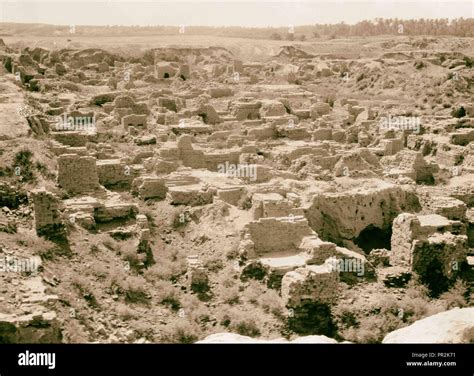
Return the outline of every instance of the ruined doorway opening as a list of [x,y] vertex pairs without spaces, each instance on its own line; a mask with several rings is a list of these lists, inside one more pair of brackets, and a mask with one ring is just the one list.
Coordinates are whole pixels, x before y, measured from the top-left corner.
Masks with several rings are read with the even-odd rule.
[[370,253],[371,250],[384,248],[390,251],[391,247],[391,240],[392,230],[390,225],[387,229],[381,229],[373,225],[369,225],[360,233],[358,237],[354,239],[354,243],[359,247],[366,253]]

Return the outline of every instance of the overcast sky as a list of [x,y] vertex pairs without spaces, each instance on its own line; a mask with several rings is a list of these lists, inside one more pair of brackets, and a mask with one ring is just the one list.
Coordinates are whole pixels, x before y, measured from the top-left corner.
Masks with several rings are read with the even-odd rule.
[[0,0],[1,19],[5,22],[47,23],[61,25],[191,25],[218,26],[274,26],[305,25],[319,23],[337,23],[343,21],[351,24],[365,19],[384,18],[456,18],[460,17],[469,18],[474,17],[474,0],[461,1],[451,0],[429,0],[407,1],[377,0],[367,1],[343,0],[321,1],[315,0],[297,1],[234,0],[206,1],[197,0],[177,1],[149,1],[87,0],[79,1],[59,0],[55,1],[27,0]]

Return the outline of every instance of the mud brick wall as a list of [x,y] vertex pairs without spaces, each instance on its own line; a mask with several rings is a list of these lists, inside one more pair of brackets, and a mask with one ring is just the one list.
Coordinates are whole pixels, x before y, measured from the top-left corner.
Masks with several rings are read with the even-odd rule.
[[390,262],[392,266],[410,267],[411,265],[412,257],[411,252],[413,240],[419,236],[421,232],[420,223],[416,215],[407,213],[402,213],[393,221],[391,243]]
[[243,195],[246,191],[244,187],[242,187],[236,186],[238,187],[225,188],[219,189],[217,193],[218,198],[227,203],[237,206]]
[[445,145],[441,145],[437,148],[436,159],[437,163],[443,166],[449,166],[449,167],[461,164],[464,152],[464,148],[460,146],[450,145],[443,144]]
[[231,113],[236,119],[240,121],[245,120],[252,120],[260,118],[260,112],[261,102],[255,103],[240,103],[236,104]]
[[132,193],[138,195],[141,199],[154,198],[158,198],[162,199],[166,197],[166,194],[168,190],[167,186],[165,184],[165,180],[161,178],[153,176],[141,176],[133,180],[132,187]]
[[30,193],[30,197],[33,202],[34,207],[35,225],[36,230],[39,235],[51,232],[51,230],[62,225],[59,208],[60,201],[58,197],[52,193],[45,190],[35,190]]
[[168,190],[167,195],[171,203],[174,205],[182,205],[197,206],[211,204],[213,200],[215,193],[213,190],[203,191],[197,188],[194,190],[187,187],[172,187]]
[[88,156],[80,156],[76,154],[64,154],[58,157],[58,184],[66,190],[72,193],[84,193],[93,191],[100,187],[96,164],[96,158]]
[[337,271],[332,271],[326,266],[311,266],[313,267],[300,268],[294,271],[289,272],[285,274],[282,280],[281,292],[282,298],[286,306],[291,307],[297,307],[309,301],[323,303],[327,304],[333,302],[337,296],[339,277]]
[[54,139],[64,145],[70,146],[77,147],[85,146],[89,139],[87,134],[75,131],[64,131],[60,132],[52,132]]
[[379,145],[380,145],[384,151],[385,156],[397,154],[396,153],[403,149],[403,140],[399,139],[385,139],[381,141]]
[[414,194],[397,186],[387,183],[383,183],[376,187],[345,192],[339,192],[318,194],[314,196],[312,205],[305,212],[311,227],[322,237],[336,241],[343,239],[352,239],[358,236],[367,227],[371,225],[380,229],[385,229],[389,227],[393,219],[401,212],[411,212],[419,210],[419,202]]
[[257,128],[251,129],[249,130],[247,136],[248,139],[252,139],[261,140],[270,139],[274,136],[275,132],[275,130],[273,126],[268,126],[266,127]]
[[220,164],[225,165],[227,161],[230,164],[235,165],[239,165],[240,152],[232,152],[228,153],[220,153],[208,154],[204,154],[205,163],[208,170],[213,171],[218,171],[218,167]]
[[474,130],[472,129],[463,129],[451,134],[450,135],[450,142],[456,145],[466,145],[473,141],[474,141]]
[[184,166],[195,168],[205,168],[205,159],[203,151],[198,151],[194,150],[191,140],[192,140],[192,137],[188,135],[184,135],[179,138],[178,143],[178,153],[179,157],[182,161]]
[[261,218],[257,221],[253,221],[246,225],[244,231],[250,234],[250,239],[255,243],[255,253],[266,253],[274,251],[287,251],[296,250],[305,236],[314,235],[305,218],[297,217],[291,217],[287,218]]
[[134,178],[134,172],[131,166],[127,166],[119,160],[100,160],[96,162],[97,167],[97,171],[100,183],[106,187],[119,186],[129,186]]
[[146,115],[142,115],[130,114],[131,115],[127,115],[123,116],[122,120],[122,124],[125,130],[128,130],[129,126],[134,126],[141,127],[145,129],[147,128],[147,117]]
[[[461,263],[466,259],[467,247],[467,238],[463,224],[458,221],[451,221],[437,215],[420,216],[404,213],[398,216],[393,222],[391,243],[390,262],[392,266],[400,266],[416,272],[423,277],[429,272],[429,266],[433,261],[437,263],[442,274],[448,277],[452,274],[453,268],[453,262]],[[424,224],[420,222],[420,218],[433,217],[432,224]]]
[[467,235],[454,235],[450,233],[441,234],[437,233],[428,238],[414,241],[412,251],[412,270],[421,276],[422,280],[428,281],[432,280],[436,283],[441,282],[438,273],[448,280],[453,280],[458,273],[463,262],[466,262],[466,258],[468,249],[467,244]]

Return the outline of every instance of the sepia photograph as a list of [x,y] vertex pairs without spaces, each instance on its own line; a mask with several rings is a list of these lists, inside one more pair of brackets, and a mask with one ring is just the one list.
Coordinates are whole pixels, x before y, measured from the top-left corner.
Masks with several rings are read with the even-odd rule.
[[[222,349],[227,355],[258,358],[255,349],[273,364],[286,353],[320,361],[355,356],[379,358],[386,367],[409,374],[474,375],[474,293],[474,8],[473,0],[273,0],[191,0],[183,1],[85,0],[0,0],[0,376],[62,374],[81,366],[77,358],[108,356],[133,358],[195,354],[194,362]],[[74,365],[65,360],[75,354]]]

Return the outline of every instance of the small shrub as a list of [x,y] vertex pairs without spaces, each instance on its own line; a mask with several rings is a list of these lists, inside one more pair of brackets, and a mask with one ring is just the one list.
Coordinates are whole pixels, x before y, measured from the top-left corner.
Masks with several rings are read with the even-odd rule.
[[251,281],[242,294],[242,298],[253,304],[254,304],[258,305],[259,297],[261,297],[265,292],[265,288],[259,283],[255,281]]
[[414,63],[415,69],[417,69],[418,70],[423,68],[427,66],[426,65],[423,61],[419,60]]
[[279,318],[284,318],[285,308],[283,302],[281,298],[275,290],[269,289],[263,294],[258,297],[258,304],[265,312],[270,313]]
[[230,326],[237,332],[237,333],[243,335],[252,337],[256,337],[260,335],[261,333],[254,319],[249,319],[245,320],[240,320],[236,323]]
[[149,299],[148,295],[144,287],[144,281],[143,277],[128,277],[125,283],[124,289],[126,302],[133,303],[148,303]]
[[247,312],[234,309],[227,313],[227,317],[225,319],[229,321],[228,326],[231,331],[245,336],[254,337],[260,336],[261,332],[259,327],[259,323],[256,318],[256,316],[252,313]]
[[91,245],[90,249],[90,253],[95,254],[97,254],[99,251],[100,250],[97,244],[92,244],[94,245]]
[[240,299],[240,291],[238,286],[233,286],[231,287],[222,289],[220,296],[225,303],[231,305],[239,303]]
[[50,173],[47,168],[47,166],[39,161],[36,161],[34,168],[35,166],[35,168],[43,177],[48,178],[50,179],[54,177],[54,174]]
[[29,182],[35,179],[33,171],[33,168],[31,159],[33,155],[31,151],[27,149],[23,149],[15,154],[13,169],[14,169],[16,174],[21,177],[24,182]]
[[125,321],[129,320],[135,316],[135,311],[126,305],[121,303],[120,303],[116,306],[115,311],[117,315],[121,320]]
[[363,73],[359,75],[358,75],[356,79],[357,82],[359,82],[365,78],[365,74]]
[[155,285],[156,292],[156,296],[159,303],[169,307],[175,311],[180,310],[181,306],[180,298],[178,289],[172,285],[170,281],[158,281]]
[[203,261],[203,265],[208,271],[213,272],[217,272],[222,269],[223,269],[224,265],[224,264],[223,260],[218,256],[220,255],[212,255],[214,256],[209,256],[204,259]]
[[186,321],[183,319],[181,319],[167,325],[164,332],[162,341],[169,343],[175,343],[188,344],[193,343],[197,341],[201,333],[199,326],[197,324]]
[[123,293],[125,289],[125,283],[127,276],[123,268],[119,268],[112,271],[109,276],[110,280],[110,289],[115,292],[118,293]]
[[226,256],[227,259],[230,260],[237,258],[239,255],[239,250],[238,245],[237,243],[233,245],[232,248],[227,251]]
[[184,227],[191,221],[191,217],[188,210],[182,208],[175,210],[175,211],[172,215],[171,224],[172,228],[177,229]]
[[72,279],[72,285],[77,289],[88,304],[90,306],[93,308],[97,308],[99,305],[94,295],[89,282],[84,276],[74,275]]
[[474,63],[474,61],[468,57],[466,56],[465,55],[464,59],[466,67],[471,68],[473,67]]
[[261,323],[253,312],[244,311],[238,308],[231,308],[226,310],[221,310],[218,314],[218,321],[220,325],[226,328],[226,330],[243,335],[253,337],[258,337],[261,333],[260,327]]
[[72,278],[71,282],[73,286],[74,287],[79,290],[80,293],[84,293],[89,291],[89,282],[86,277],[85,277],[81,275],[74,275]]
[[136,250],[134,249],[126,248],[123,252],[123,256],[125,261],[130,267],[136,270],[139,269],[141,261],[140,260]]
[[466,112],[464,107],[462,106],[461,106],[457,109],[453,109],[451,113],[452,116],[457,118],[461,118],[466,116]]
[[105,279],[109,274],[109,268],[101,264],[95,263],[91,266],[91,274],[100,279]]
[[239,200],[237,204],[237,207],[240,209],[245,210],[249,210],[252,206],[252,200],[251,196],[247,195],[243,195]]
[[469,291],[468,287],[466,283],[459,278],[450,289],[446,292],[440,295],[439,300],[446,302],[446,309],[451,309],[456,307],[463,308],[468,306],[468,302],[467,300],[469,295]]
[[185,273],[187,268],[185,256],[181,253],[177,252],[170,255],[163,255],[163,257],[160,257],[154,265],[146,270],[144,274],[145,278],[149,281],[163,280],[170,281],[174,281],[180,276]]
[[181,304],[186,318],[190,319],[198,324],[204,324],[210,321],[211,317],[209,309],[194,295],[184,295]]

